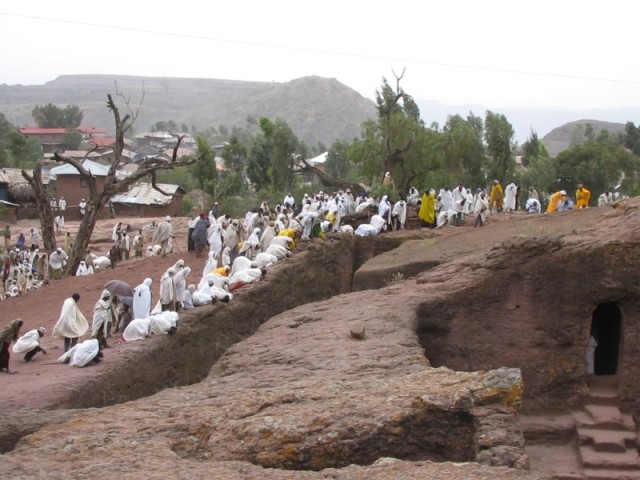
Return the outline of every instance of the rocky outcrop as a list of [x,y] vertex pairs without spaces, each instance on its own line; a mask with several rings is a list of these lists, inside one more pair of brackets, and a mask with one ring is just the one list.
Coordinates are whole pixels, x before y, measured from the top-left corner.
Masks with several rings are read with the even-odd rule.
[[[638,413],[638,343],[635,335],[638,310],[639,202],[635,200],[605,214],[595,209],[541,217],[523,217],[441,239],[416,239],[379,255],[359,270],[370,286],[357,292],[347,293],[353,269],[360,264],[359,239],[337,238],[311,245],[286,266],[271,269],[266,279],[240,293],[234,302],[250,304],[243,314],[230,315],[233,302],[207,317],[185,317],[177,335],[154,342],[164,348],[144,357],[150,376],[177,378],[176,373],[199,361],[213,367],[193,385],[165,389],[145,398],[103,408],[78,411],[67,421],[45,427],[22,439],[0,464],[0,474],[17,478],[127,478],[140,477],[235,478],[405,478],[413,476],[444,478],[518,478],[527,475],[528,460],[515,416],[519,408],[532,413],[584,405],[586,388],[584,353],[595,310],[602,303],[618,305],[622,314],[621,345],[617,371],[621,411]],[[378,290],[371,288],[390,271],[402,272],[412,261],[426,263],[436,257],[439,264],[408,279],[399,277]],[[226,341],[222,357],[203,354],[217,342],[215,331]],[[386,266],[380,275],[370,265],[374,262]],[[316,303],[317,293],[333,297]]]

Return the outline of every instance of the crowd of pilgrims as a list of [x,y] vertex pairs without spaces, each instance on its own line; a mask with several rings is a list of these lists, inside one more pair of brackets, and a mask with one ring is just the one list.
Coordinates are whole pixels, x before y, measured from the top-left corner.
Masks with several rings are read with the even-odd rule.
[[[488,214],[518,210],[521,188],[512,182],[503,189],[499,181],[495,179],[490,191],[478,188],[475,192],[461,184],[454,188],[428,189],[421,193],[413,187],[392,204],[385,194],[378,200],[364,193],[354,196],[349,189],[332,193],[304,194],[299,203],[290,193],[272,207],[267,199],[241,219],[232,219],[229,214],[220,214],[217,201],[208,213],[200,212],[188,223],[188,250],[201,263],[194,268],[199,280],[191,284],[192,270],[181,258],[161,275],[159,298],[153,306],[151,290],[153,279],[147,278],[127,296],[104,289],[95,305],[91,326],[77,306],[80,296],[76,293],[64,301],[61,313],[51,335],[64,339],[65,352],[59,360],[79,367],[100,360],[102,349],[108,347],[107,339],[119,332],[121,341],[136,341],[153,334],[170,334],[176,331],[179,312],[218,302],[229,302],[238,288],[261,279],[270,265],[290,256],[298,241],[336,232],[352,233],[361,236],[375,235],[387,230],[405,229],[408,205],[414,207],[423,226],[440,228],[445,225],[460,226],[468,214],[474,217],[474,227],[483,226]],[[49,278],[60,278],[72,244],[72,237],[67,232],[64,246],[48,254],[39,250],[40,235],[37,229],[31,228],[29,248],[22,233],[14,247],[8,248],[3,259],[3,298],[21,295],[48,282]],[[107,255],[97,256],[89,251],[74,273],[78,276],[91,274],[98,270],[116,266],[119,260],[130,258],[132,248],[135,257],[166,255],[173,251],[173,227],[171,217],[166,217],[162,222],[141,228],[130,242],[132,228],[118,221],[112,231],[113,245]],[[0,332],[3,342],[0,357],[0,371],[8,371],[9,344],[15,340],[14,353],[25,353],[24,361],[30,361],[37,352],[46,352],[39,343],[46,331],[43,326],[20,335],[22,320],[16,319]],[[577,187],[575,201],[563,190],[548,196],[547,213],[588,207],[591,194],[582,184]],[[536,190],[529,186],[524,210],[528,213],[542,214],[541,201]],[[368,221],[354,229],[341,221],[345,216],[365,212]],[[616,200],[609,191],[598,197],[598,206],[610,205]],[[77,343],[91,329],[89,340]],[[8,225],[5,230],[5,247],[8,237]]]

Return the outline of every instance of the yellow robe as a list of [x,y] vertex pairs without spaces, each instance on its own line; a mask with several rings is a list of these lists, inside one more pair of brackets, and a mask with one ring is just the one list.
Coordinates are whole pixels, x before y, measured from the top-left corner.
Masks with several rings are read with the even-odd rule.
[[583,187],[576,190],[576,209],[583,208],[588,208],[589,201],[591,196],[591,192]]
[[501,184],[494,184],[492,187],[490,197],[490,210],[493,210],[493,206],[495,205],[498,211],[502,209],[503,204],[504,194]]
[[297,230],[292,228],[286,228],[288,229],[281,230],[278,234],[278,236],[286,236],[293,239],[293,242],[291,242],[291,249],[294,249],[297,245]]
[[426,194],[426,193],[422,196],[420,209],[418,215],[421,220],[428,224],[435,224],[435,197],[433,193]]
[[557,211],[557,207],[559,202],[562,198],[563,194],[559,191],[555,193],[550,197],[550,198],[548,206],[546,210],[547,213],[552,213],[556,211]]

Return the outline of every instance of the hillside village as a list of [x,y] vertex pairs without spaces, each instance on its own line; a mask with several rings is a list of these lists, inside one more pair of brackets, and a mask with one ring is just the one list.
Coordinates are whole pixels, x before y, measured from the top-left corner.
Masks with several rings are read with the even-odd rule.
[[[23,127],[19,129],[21,134],[38,142],[43,151],[43,181],[52,198],[58,199],[64,197],[67,203],[68,215],[74,219],[80,218],[79,207],[81,200],[88,197],[88,187],[74,167],[68,164],[59,165],[52,159],[55,152],[65,157],[82,161],[85,168],[98,178],[98,187],[106,176],[114,157],[114,138],[107,135],[106,129],[81,126],[76,131],[83,136],[79,150],[59,150],[67,130],[62,128]],[[112,205],[115,214],[129,216],[173,216],[182,214],[182,196],[187,193],[180,185],[159,184],[163,191],[171,195],[164,195],[156,190],[148,183],[139,183],[126,192],[113,198]],[[157,158],[170,162],[179,135],[166,132],[146,132],[137,135],[132,139],[125,139],[125,148],[122,153],[117,177],[123,178],[138,168],[138,162],[150,158]],[[33,202],[32,191],[18,168],[3,168],[0,172],[0,199],[10,210],[14,210],[18,218],[28,216],[32,213],[29,208],[17,209]],[[191,135],[185,134],[180,147],[177,151],[178,157],[194,156],[196,152],[196,143]],[[221,151],[224,145],[219,145],[216,150]],[[104,215],[110,214],[105,210]],[[218,156],[217,161],[222,162]]]

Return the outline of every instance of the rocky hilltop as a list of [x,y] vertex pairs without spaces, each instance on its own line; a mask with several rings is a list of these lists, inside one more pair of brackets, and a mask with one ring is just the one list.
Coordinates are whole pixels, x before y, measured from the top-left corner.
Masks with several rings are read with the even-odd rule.
[[56,104],[63,107],[70,104],[78,105],[84,113],[84,124],[113,130],[113,117],[105,106],[107,94],[119,92],[131,101],[131,107],[135,110],[142,101],[135,127],[138,132],[145,131],[158,121],[174,121],[178,125],[195,126],[202,130],[223,125],[230,130],[234,126],[246,128],[249,116],[256,120],[263,116],[273,119],[281,118],[289,123],[295,134],[309,146],[316,146],[319,141],[328,146],[335,140],[350,140],[359,135],[362,122],[376,116],[375,104],[335,79],[319,77],[306,77],[283,83],[277,83],[203,79],[192,79],[103,75],[64,75],[41,86],[0,85],[0,110],[9,121],[19,126],[33,124],[31,112],[36,105]]
[[[239,290],[232,303],[196,309],[181,316],[178,334],[117,347],[106,353],[115,360],[81,371],[83,376],[43,399],[32,394],[6,401],[1,431],[12,432],[14,438],[0,462],[0,475],[12,478],[162,478],[385,479],[389,478],[488,479],[538,478],[545,465],[531,464],[527,432],[520,427],[519,416],[570,412],[585,406],[589,381],[583,355],[595,321],[608,354],[596,359],[596,368],[613,367],[620,395],[620,410],[637,418],[640,408],[638,320],[639,316],[640,199],[632,199],[614,208],[597,208],[549,215],[503,214],[490,219],[485,228],[464,227],[391,233],[369,238],[340,237],[304,243],[290,260],[274,265],[264,280]],[[622,327],[615,333],[615,318],[598,318],[599,306],[614,304],[622,314]],[[592,478],[626,478],[638,468],[637,452],[624,477]],[[140,276],[146,265],[139,261],[135,267]],[[581,469],[570,478],[586,478]],[[31,410],[23,399],[34,397]],[[576,448],[573,436],[566,448]]]

